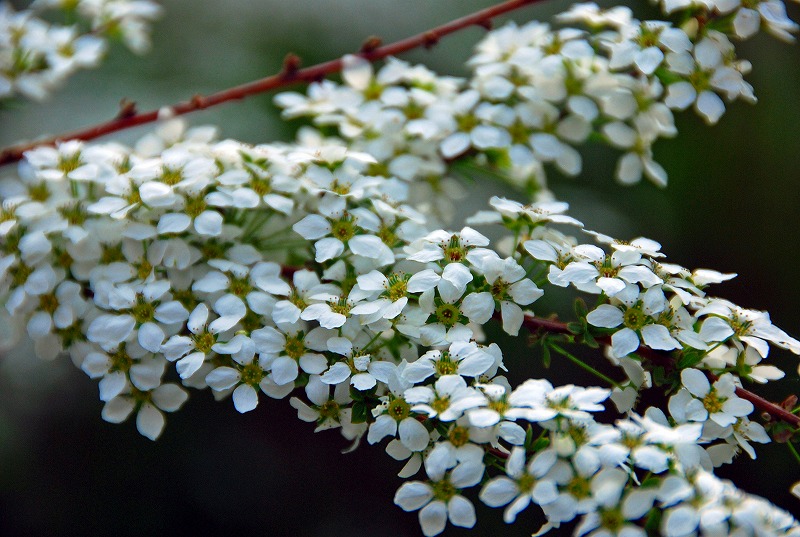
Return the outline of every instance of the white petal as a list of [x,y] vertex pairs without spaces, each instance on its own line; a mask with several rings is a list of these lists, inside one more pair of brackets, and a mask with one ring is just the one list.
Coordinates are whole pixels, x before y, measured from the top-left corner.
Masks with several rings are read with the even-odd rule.
[[282,385],[293,382],[297,379],[299,370],[297,361],[287,356],[277,357],[272,363],[271,369],[273,381],[278,385]]
[[203,212],[195,219],[194,224],[195,229],[200,235],[207,236],[219,236],[222,232],[222,227],[223,219],[222,215],[214,211],[207,210]]
[[145,403],[138,412],[136,422],[138,431],[144,436],[151,440],[156,440],[160,435],[165,425],[165,421],[163,413],[150,403]]
[[419,520],[423,533],[427,537],[432,537],[439,534],[444,530],[447,520],[447,510],[445,505],[441,500],[437,500],[430,503],[419,512]]
[[409,417],[401,421],[398,428],[401,442],[411,451],[421,451],[428,447],[430,436],[425,426],[414,418]]
[[233,391],[232,397],[236,410],[241,413],[248,412],[256,408],[258,401],[258,396],[256,390],[251,386],[246,384],[242,384]]
[[447,504],[450,521],[457,526],[469,528],[474,527],[476,520],[476,516],[474,507],[470,501],[460,495],[455,495]]

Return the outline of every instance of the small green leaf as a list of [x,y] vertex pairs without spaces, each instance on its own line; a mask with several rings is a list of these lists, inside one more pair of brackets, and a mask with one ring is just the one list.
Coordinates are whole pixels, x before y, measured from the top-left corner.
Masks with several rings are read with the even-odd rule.
[[582,298],[577,298],[574,302],[574,313],[578,319],[584,319],[588,313],[588,308],[585,302]]
[[365,423],[367,418],[367,405],[362,402],[358,402],[352,405],[352,409],[351,420],[353,424]]
[[567,324],[567,328],[572,334],[579,335],[584,333],[586,325],[580,322],[571,322]]
[[545,368],[549,368],[551,364],[551,353],[550,349],[548,345],[544,345],[543,348],[542,361]]

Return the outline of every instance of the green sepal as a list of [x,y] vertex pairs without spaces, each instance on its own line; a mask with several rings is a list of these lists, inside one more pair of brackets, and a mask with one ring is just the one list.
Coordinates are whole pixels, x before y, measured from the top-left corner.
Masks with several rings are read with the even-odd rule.
[[585,302],[582,298],[576,298],[573,304],[573,309],[577,319],[584,319],[588,314],[588,308]]
[[352,424],[365,423],[367,419],[368,408],[366,402],[360,401],[353,404],[352,408],[351,419]]
[[576,335],[580,335],[584,333],[587,326],[581,322],[575,321],[567,323],[567,328],[572,334]]
[[545,368],[549,368],[552,360],[550,348],[546,341],[543,339],[542,352],[542,362]]
[[662,515],[661,510],[656,508],[652,508],[648,514],[645,520],[645,524],[644,528],[648,535],[656,536],[661,535],[660,530]]

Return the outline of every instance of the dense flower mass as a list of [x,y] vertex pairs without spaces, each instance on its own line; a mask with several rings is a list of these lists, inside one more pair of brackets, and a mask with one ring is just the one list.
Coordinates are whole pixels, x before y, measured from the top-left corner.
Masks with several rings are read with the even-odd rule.
[[[26,10],[15,11],[7,1],[0,5],[0,100],[19,95],[28,99],[43,100],[67,78],[79,69],[96,68],[107,50],[107,38],[118,38],[135,53],[144,53],[149,47],[149,24],[160,16],[161,9],[159,5],[149,0],[35,0]],[[42,17],[46,11],[60,11],[64,18],[78,23],[51,24]]]
[[[664,10],[687,15],[680,27],[662,21],[637,21],[626,8],[603,10],[592,4],[576,5],[558,20],[586,24],[588,31],[541,24],[509,25],[489,33],[469,62],[474,74],[466,82],[391,58],[377,72],[361,57],[345,57],[342,86],[327,80],[276,98],[287,117],[309,116],[334,137],[306,128],[295,143],[252,145],[216,138],[215,128],[188,128],[165,109],[160,127],[133,146],[69,141],[28,151],[18,169],[0,178],[0,295],[2,322],[13,327],[3,348],[25,333],[42,359],[67,355],[98,384],[104,419],[117,424],[136,414],[136,428],[151,440],[161,435],[166,416],[186,403],[189,389],[209,389],[243,413],[254,410],[262,397],[289,398],[300,419],[322,430],[337,428],[352,442],[385,443],[390,457],[405,462],[394,501],[404,511],[417,511],[423,535],[438,535],[449,524],[472,528],[476,523],[474,499],[501,509],[508,524],[533,505],[546,521],[539,533],[568,526],[576,535],[800,535],[800,525],[789,513],[716,477],[713,469],[771,439],[743,385],[780,379],[785,373],[767,361],[771,345],[800,354],[800,342],[772,324],[767,312],[749,310],[708,294],[708,287],[735,275],[666,263],[659,243],[645,238],[623,241],[584,228],[546,188],[545,165],[575,176],[583,165],[575,146],[593,138],[622,150],[616,177],[625,184],[646,177],[663,186],[667,172],[651,158],[654,140],[675,134],[672,111],[692,107],[711,124],[720,119],[726,100],[755,99],[743,77],[750,65],[736,58],[729,37],[751,37],[755,18],[784,39],[794,31],[771,0],[756,6],[664,3]],[[544,378],[510,385],[502,348],[487,339],[484,327],[493,323],[511,337],[529,330],[545,359],[558,354],[595,374],[608,387],[554,386]],[[451,227],[454,178],[464,166],[494,167],[531,194],[530,204],[496,197],[464,226]],[[573,289],[579,297],[571,324],[541,314],[537,301],[553,287]],[[566,350],[575,344],[604,345],[616,381]],[[132,2],[124,12],[135,36],[156,10],[147,2]],[[114,2],[85,2],[74,8],[99,19]],[[662,395],[665,411],[638,401],[645,390]],[[499,230],[504,237],[492,243],[483,229]]]

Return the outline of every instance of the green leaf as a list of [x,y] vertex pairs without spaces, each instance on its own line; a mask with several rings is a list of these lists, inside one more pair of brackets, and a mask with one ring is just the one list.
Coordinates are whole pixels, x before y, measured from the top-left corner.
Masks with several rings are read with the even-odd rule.
[[358,402],[352,405],[352,409],[351,420],[353,424],[365,423],[367,418],[367,405],[362,402]]
[[645,531],[647,531],[648,535],[661,535],[660,530],[662,514],[660,509],[652,508],[647,516],[645,523]]
[[549,368],[550,367],[552,358],[551,357],[551,352],[549,346],[545,344],[543,347],[542,362],[545,368]]
[[571,322],[567,324],[567,328],[572,334],[579,335],[584,333],[586,328],[586,324],[579,322]]
[[584,319],[588,313],[588,308],[585,302],[582,298],[577,298],[574,302],[573,307],[574,305],[574,313],[578,319]]
[[583,335],[583,342],[591,348],[597,349],[600,346],[593,335],[587,330]]

